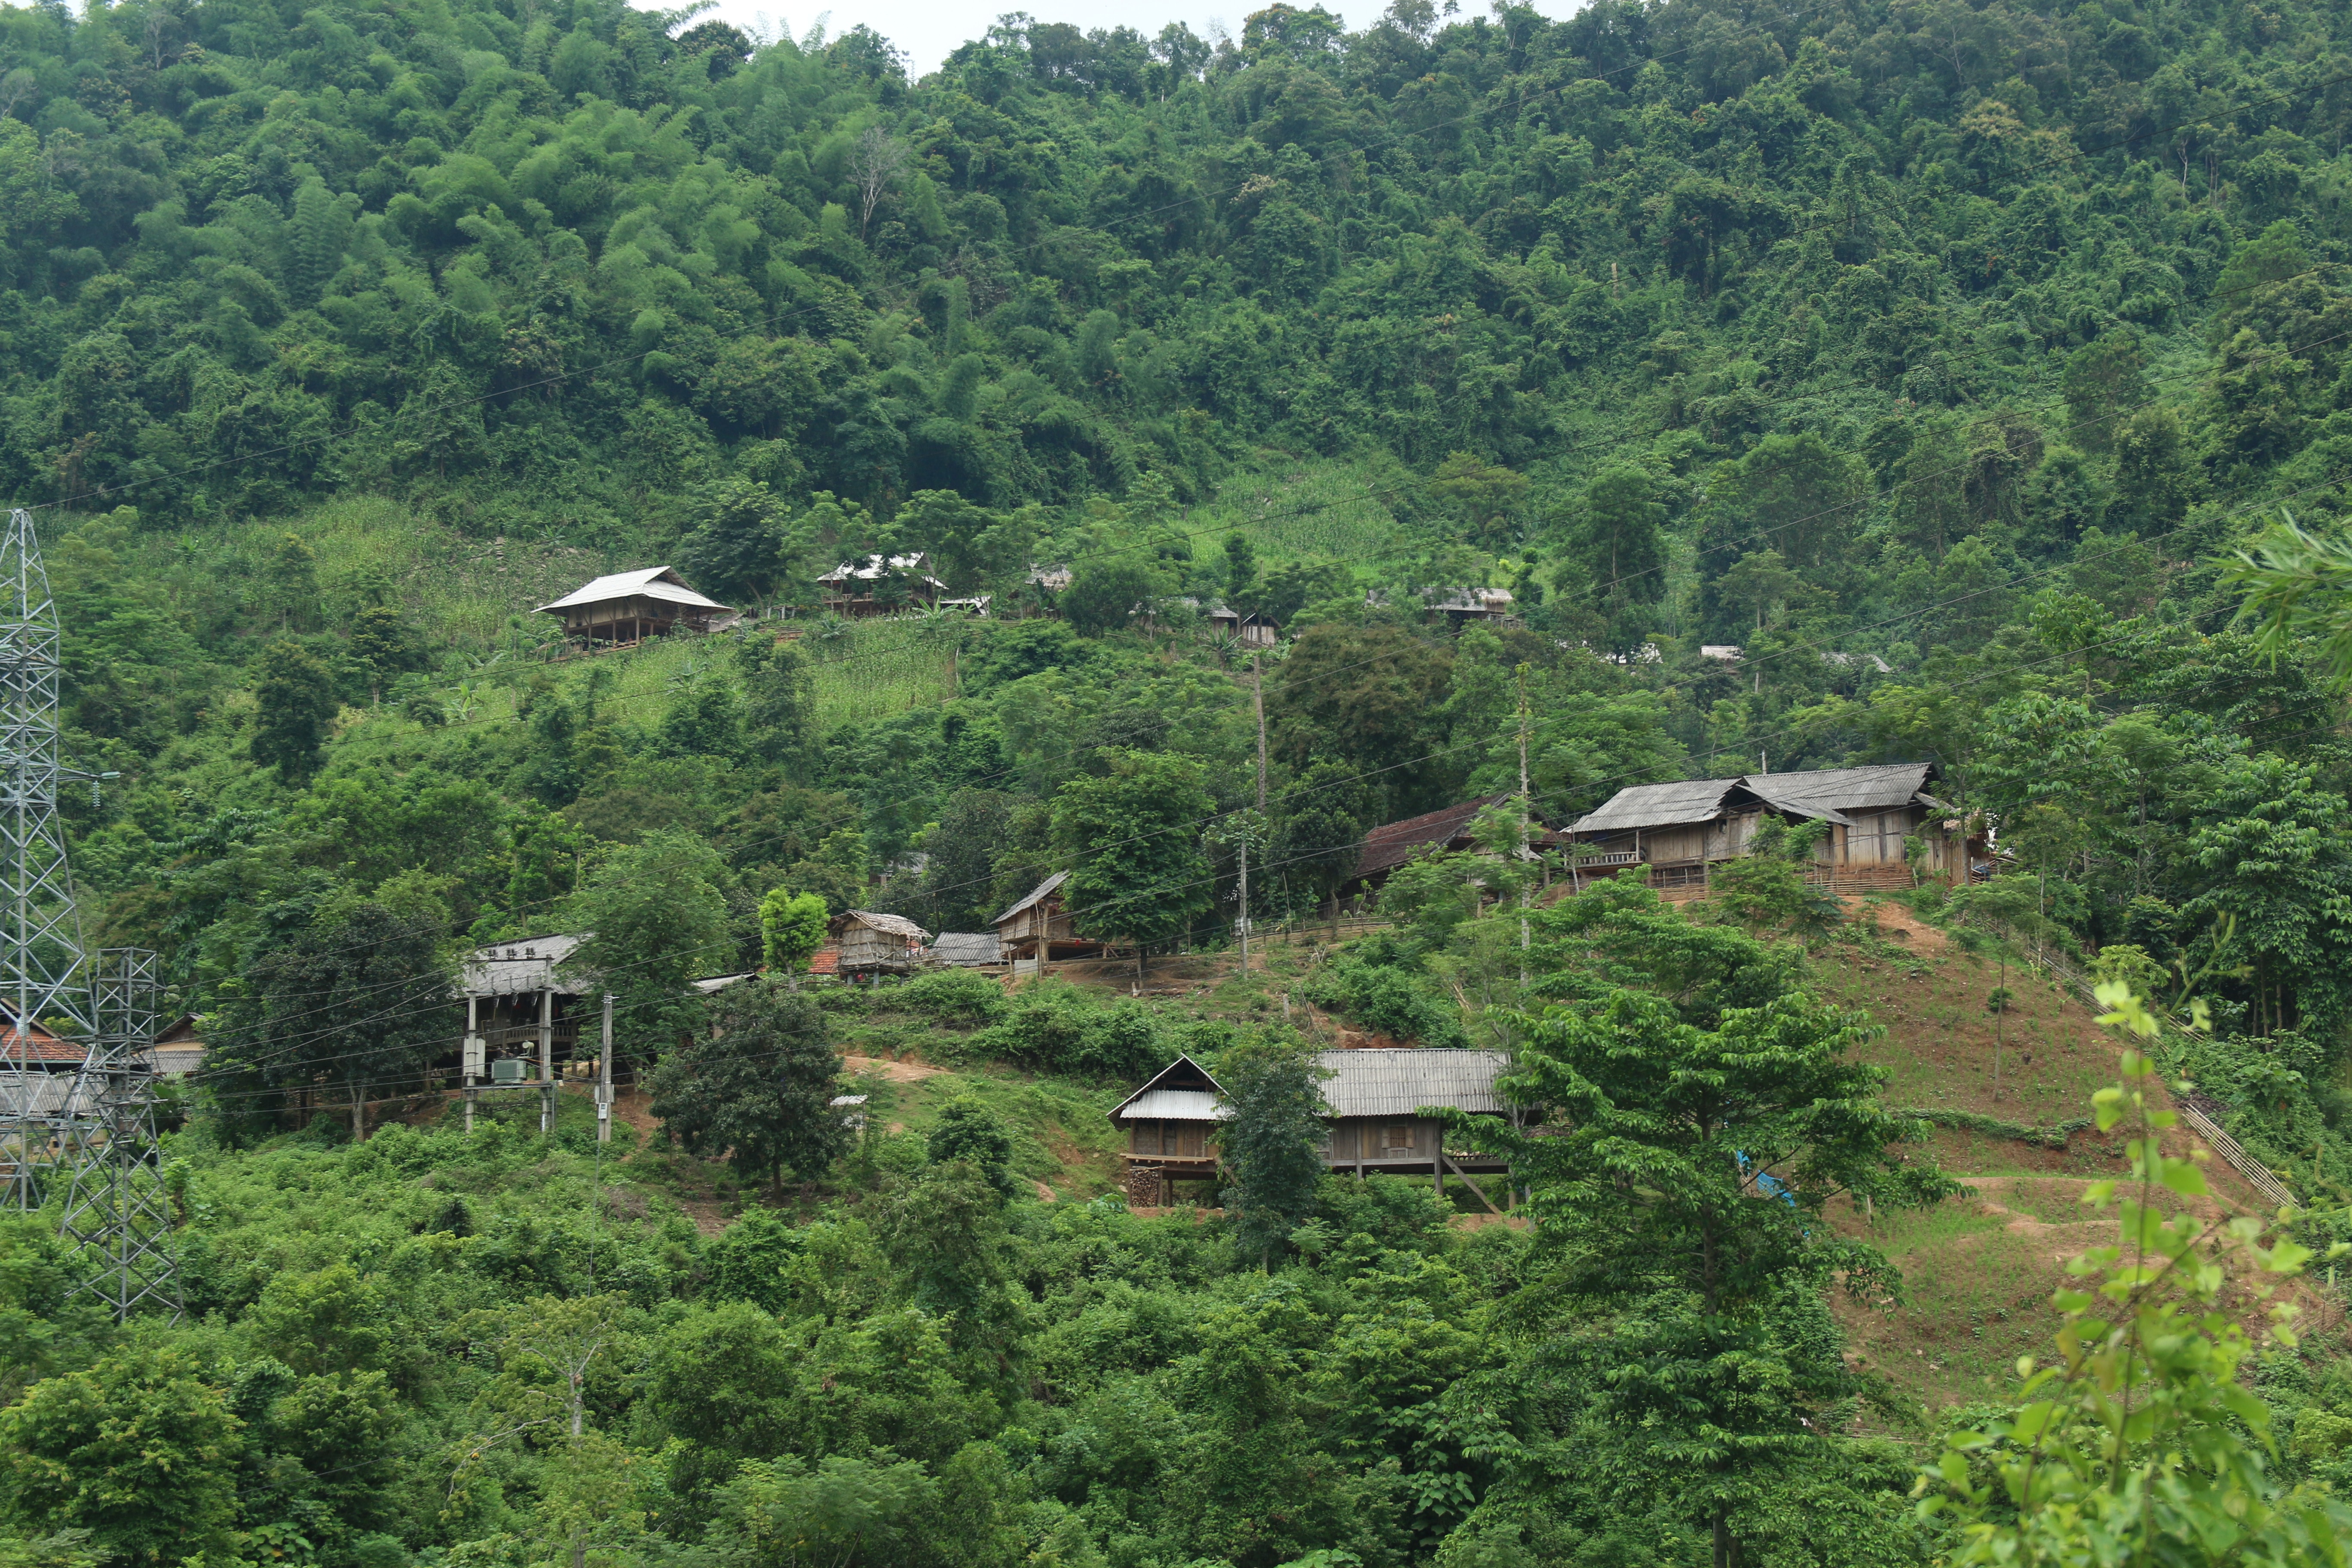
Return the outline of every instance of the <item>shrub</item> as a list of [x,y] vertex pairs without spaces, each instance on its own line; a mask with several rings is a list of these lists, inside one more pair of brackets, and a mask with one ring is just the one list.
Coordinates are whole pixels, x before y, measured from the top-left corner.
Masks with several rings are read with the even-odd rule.
[[1157,1020],[1148,1008],[1124,998],[1107,1006],[1076,987],[1061,983],[1045,983],[1024,987],[1007,1002],[1003,1020],[972,1037],[969,1047],[976,1052],[1038,1070],[1129,1078],[1142,1076],[1161,1065],[1168,1049]]
[[898,990],[893,999],[897,1005],[941,1026],[976,1029],[1003,1020],[1009,1010],[1004,994],[995,981],[972,970],[940,970],[919,975]]
[[1406,969],[1359,962],[1349,955],[1316,975],[1305,989],[1310,1000],[1339,1012],[1365,1029],[1436,1047],[1460,1047],[1468,1045],[1456,1008],[1434,996],[1428,980]]

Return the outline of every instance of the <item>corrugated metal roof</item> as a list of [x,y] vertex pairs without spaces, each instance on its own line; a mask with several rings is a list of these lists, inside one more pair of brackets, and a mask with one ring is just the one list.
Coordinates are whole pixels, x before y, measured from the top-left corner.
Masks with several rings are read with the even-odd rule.
[[999,939],[993,931],[986,932],[943,932],[934,940],[931,951],[940,963],[950,966],[974,966],[991,964],[1000,962],[1001,952]]
[[1782,791],[1775,787],[1782,775],[1749,776],[1742,781],[1743,787],[1767,805],[1788,814],[1817,818],[1842,826],[1853,826],[1851,818],[1801,794]]
[[634,596],[652,597],[685,605],[722,611],[731,608],[696,593],[675,570],[666,565],[601,576],[559,600],[538,607],[543,613]]
[[1108,1112],[1109,1119],[1117,1125],[1129,1114],[1129,1108],[1149,1095],[1168,1090],[1197,1090],[1213,1097],[1222,1090],[1207,1071],[1187,1055],[1181,1056],[1165,1067]]
[[1742,782],[1736,777],[1674,782],[1631,786],[1618,792],[1608,802],[1570,826],[1570,833],[1617,831],[1711,821],[1724,813],[1727,799]]
[[1229,1119],[1230,1110],[1221,1105],[1215,1094],[1203,1090],[1178,1089],[1150,1089],[1142,1091],[1120,1107],[1116,1118],[1120,1121],[1141,1120],[1219,1121]]
[[689,982],[694,990],[706,995],[715,994],[741,982],[754,977],[760,972],[751,971],[697,979]]
[[1499,1113],[1507,1110],[1494,1085],[1508,1061],[1504,1052],[1435,1048],[1328,1050],[1318,1054],[1318,1064],[1333,1073],[1320,1087],[1334,1117],[1408,1116],[1423,1106],[1446,1107],[1468,1111]]
[[476,950],[461,971],[459,992],[461,995],[511,995],[551,989],[569,994],[576,983],[561,982],[554,973],[592,933],[583,932],[523,938],[489,944]]
[[1885,809],[1908,805],[1937,773],[1933,763],[1909,763],[1853,768],[1746,776],[1741,782],[1761,795],[1768,787],[1776,802],[1803,803],[1803,808],[1821,814]]
[[1042,882],[1026,896],[992,920],[992,925],[1001,925],[1014,916],[1020,914],[1059,889],[1067,879],[1070,874],[1067,870],[1054,874]]
[[1427,847],[1442,847],[1466,834],[1479,812],[1514,798],[1507,793],[1465,802],[1372,829],[1363,841],[1354,876],[1361,879],[1393,868]]

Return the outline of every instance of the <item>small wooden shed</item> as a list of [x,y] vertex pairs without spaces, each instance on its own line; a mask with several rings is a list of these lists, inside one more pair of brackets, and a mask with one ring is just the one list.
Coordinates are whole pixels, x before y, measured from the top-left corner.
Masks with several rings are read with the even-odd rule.
[[660,566],[598,577],[565,597],[539,607],[539,612],[561,616],[568,637],[587,646],[625,646],[678,631],[710,631],[739,618],[737,612],[698,593],[670,566]]
[[908,973],[921,965],[929,934],[915,922],[893,913],[852,910],[832,919],[827,928],[838,954],[837,968],[841,973]]
[[1062,891],[1071,873],[1056,872],[993,920],[1001,956],[1007,961],[1024,962],[1090,956],[1102,952],[1103,942],[1078,936]]
[[1220,1169],[1215,1131],[1227,1113],[1221,1102],[1222,1089],[1209,1073],[1188,1056],[1181,1056],[1110,1110],[1109,1119],[1128,1134],[1125,1184],[1130,1204],[1155,1207],[1172,1197],[1178,1182],[1206,1182],[1212,1201]]
[[1252,648],[1272,648],[1279,641],[1280,630],[1278,623],[1270,616],[1259,612],[1242,613],[1223,605],[1208,612],[1207,618],[1213,628],[1233,635],[1243,647]]
[[158,1076],[171,1078],[183,1077],[200,1068],[205,1058],[206,1047],[198,1031],[194,1015],[183,1014],[159,1032],[144,1058]]

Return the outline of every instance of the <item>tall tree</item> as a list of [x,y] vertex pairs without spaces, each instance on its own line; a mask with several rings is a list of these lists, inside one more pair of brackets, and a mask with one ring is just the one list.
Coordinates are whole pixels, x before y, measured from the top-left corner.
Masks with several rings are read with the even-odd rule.
[[675,830],[661,830],[617,851],[593,872],[571,901],[571,924],[585,936],[568,964],[572,982],[582,992],[609,992],[616,996],[615,1047],[638,1060],[651,1060],[696,1031],[702,1021],[702,999],[691,990],[691,980],[732,969],[739,959],[720,885],[726,879],[725,865],[703,839]]
[[736,982],[719,994],[710,1010],[709,1029],[698,1031],[656,1067],[651,1076],[654,1110],[690,1152],[708,1159],[725,1154],[744,1173],[765,1178],[777,1199],[785,1171],[813,1181],[849,1149],[851,1136],[841,1111],[829,1104],[836,1095],[841,1059],[830,1042],[825,1016],[813,1000],[762,976]]
[[1148,948],[1177,940],[1193,929],[1214,908],[1213,870],[1200,837],[1213,806],[1200,763],[1190,757],[1112,749],[1100,753],[1109,771],[1099,776],[1082,776],[1066,782],[1055,798],[1052,821],[1055,844],[1071,868],[1064,896],[1081,931],[1135,945],[1139,979],[1144,974]]
[[394,879],[369,898],[345,888],[315,903],[296,900],[271,910],[283,933],[246,963],[242,974],[223,988],[215,1059],[209,1063],[233,1121],[262,1110],[260,1103],[232,1096],[275,1095],[325,1080],[344,1086],[353,1139],[365,1136],[365,1107],[371,1087],[403,1079],[424,1066],[454,1035],[451,996],[456,973],[448,912],[439,895],[446,880],[417,870]]
[[247,751],[257,764],[275,767],[285,783],[298,785],[308,781],[322,763],[324,742],[339,708],[331,676],[324,663],[299,644],[285,637],[272,642],[263,653],[256,683],[257,716]]
[[759,911],[764,963],[772,971],[785,976],[789,988],[797,991],[800,978],[823,945],[828,931],[827,907],[824,897],[780,887],[770,890],[762,899]]
[[1647,991],[1608,990],[1597,1003],[1557,1004],[1513,1020],[1524,1042],[1502,1091],[1543,1128],[1543,1137],[1497,1121],[1452,1114],[1453,1135],[1505,1158],[1529,1192],[1546,1288],[1564,1308],[1617,1314],[1589,1393],[1590,1407],[1651,1484],[1670,1489],[1713,1536],[1715,1568],[1731,1568],[1738,1557],[1737,1513],[1751,1476],[1823,1439],[1805,1418],[1815,1401],[1847,1392],[1852,1380],[1832,1342],[1783,1331],[1795,1306],[1837,1280],[1859,1293],[1894,1278],[1883,1257],[1829,1225],[1825,1207],[1840,1195],[1899,1208],[1931,1203],[1957,1189],[1931,1167],[1895,1152],[1920,1131],[1880,1107],[1885,1071],[1848,1058],[1874,1031],[1866,1019],[1790,991],[1758,1007],[1727,1009],[1711,1028],[1685,1023],[1669,999]]
[[1317,1184],[1323,1175],[1328,1110],[1319,1085],[1329,1074],[1318,1065],[1314,1048],[1287,1031],[1265,1027],[1218,1057],[1215,1070],[1227,1118],[1217,1134],[1222,1159],[1233,1180],[1220,1196],[1235,1223],[1235,1244],[1244,1256],[1256,1255],[1263,1267],[1270,1262],[1272,1251],[1313,1214]]

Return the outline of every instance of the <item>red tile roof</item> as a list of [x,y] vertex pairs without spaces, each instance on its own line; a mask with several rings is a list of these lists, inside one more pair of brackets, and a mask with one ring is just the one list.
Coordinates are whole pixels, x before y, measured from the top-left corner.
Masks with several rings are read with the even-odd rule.
[[1466,835],[1471,824],[1481,811],[1513,798],[1508,793],[1473,800],[1375,828],[1365,837],[1354,874],[1357,879],[1374,876],[1394,868],[1425,847],[1442,847]]
[[84,1046],[61,1040],[37,1025],[26,1038],[11,1022],[0,1022],[0,1063],[37,1062],[79,1064],[84,1060],[87,1053]]

